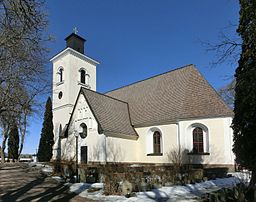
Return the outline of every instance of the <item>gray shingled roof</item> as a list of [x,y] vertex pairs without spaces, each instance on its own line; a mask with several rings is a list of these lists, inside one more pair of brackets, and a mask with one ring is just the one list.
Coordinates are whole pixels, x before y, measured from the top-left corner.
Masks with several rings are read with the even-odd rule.
[[[144,80],[109,92],[105,95],[127,102],[129,105],[131,121],[134,126],[147,125],[154,125],[170,121],[176,121],[180,119],[200,118],[233,116],[233,112],[224,102],[217,93],[203,77],[199,72],[194,65],[190,65]],[[118,108],[114,108],[114,105],[108,113],[121,113],[121,112],[114,112],[111,110],[121,110]],[[122,108],[122,113],[127,113],[124,109],[124,105]],[[128,118],[127,118],[122,120],[123,125]],[[95,99],[94,102],[98,102]]]
[[82,90],[81,90],[85,97],[95,117],[100,125],[101,129],[106,133],[110,133],[120,135],[125,135],[137,137],[138,136],[131,124],[128,107],[128,104],[124,102],[96,92],[88,89],[82,88]]

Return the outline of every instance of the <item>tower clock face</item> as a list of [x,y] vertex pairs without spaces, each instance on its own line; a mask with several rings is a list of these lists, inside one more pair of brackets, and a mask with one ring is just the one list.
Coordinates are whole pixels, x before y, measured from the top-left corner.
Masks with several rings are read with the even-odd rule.
[[61,99],[63,95],[62,91],[60,91],[58,95],[58,98]]

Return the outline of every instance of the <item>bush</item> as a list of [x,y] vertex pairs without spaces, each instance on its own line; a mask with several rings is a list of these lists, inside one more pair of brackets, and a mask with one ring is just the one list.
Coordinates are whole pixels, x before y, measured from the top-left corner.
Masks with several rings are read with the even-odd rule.
[[53,173],[56,174],[62,174],[61,171],[62,165],[60,161],[54,161],[53,163],[52,161],[53,167]]
[[63,162],[58,161],[54,161],[53,163],[52,161],[53,167],[53,171],[56,176],[56,174],[62,176],[63,176],[64,180],[65,179],[73,180],[74,177],[76,172],[75,171],[75,165],[73,161],[64,161],[66,162],[62,161]]
[[218,202],[222,201],[233,202],[248,202],[253,201],[253,198],[249,199],[247,199],[245,198],[245,194],[247,191],[247,189],[245,185],[241,183],[239,185],[238,183],[235,187],[231,188],[223,188],[217,191],[209,193],[206,199],[207,201]]
[[222,178],[226,177],[228,172],[228,168],[224,167],[217,167],[215,168],[205,168],[204,171],[204,176],[208,178],[209,179]]
[[136,166],[126,165],[122,164],[118,165],[117,164],[113,165],[110,164],[105,166],[102,170],[104,177],[104,184],[105,182],[104,190],[105,194],[115,194],[119,195],[121,194],[125,194],[123,190],[122,191],[124,181],[127,184],[132,183],[132,191],[136,192],[141,191],[145,191],[150,190],[154,188],[158,188],[168,182],[173,182],[174,176],[173,170],[171,166]]

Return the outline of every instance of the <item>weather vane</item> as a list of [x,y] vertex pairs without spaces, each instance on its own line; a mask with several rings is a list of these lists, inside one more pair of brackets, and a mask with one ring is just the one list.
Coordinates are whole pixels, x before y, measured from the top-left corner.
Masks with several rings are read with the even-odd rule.
[[78,32],[77,27],[74,27],[73,29],[73,33],[77,34]]

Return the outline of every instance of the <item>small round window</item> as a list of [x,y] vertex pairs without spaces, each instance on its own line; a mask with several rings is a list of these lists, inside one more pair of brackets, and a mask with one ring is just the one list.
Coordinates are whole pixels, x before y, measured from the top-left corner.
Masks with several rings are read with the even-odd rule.
[[63,95],[62,91],[60,91],[58,95],[58,98],[61,99]]

